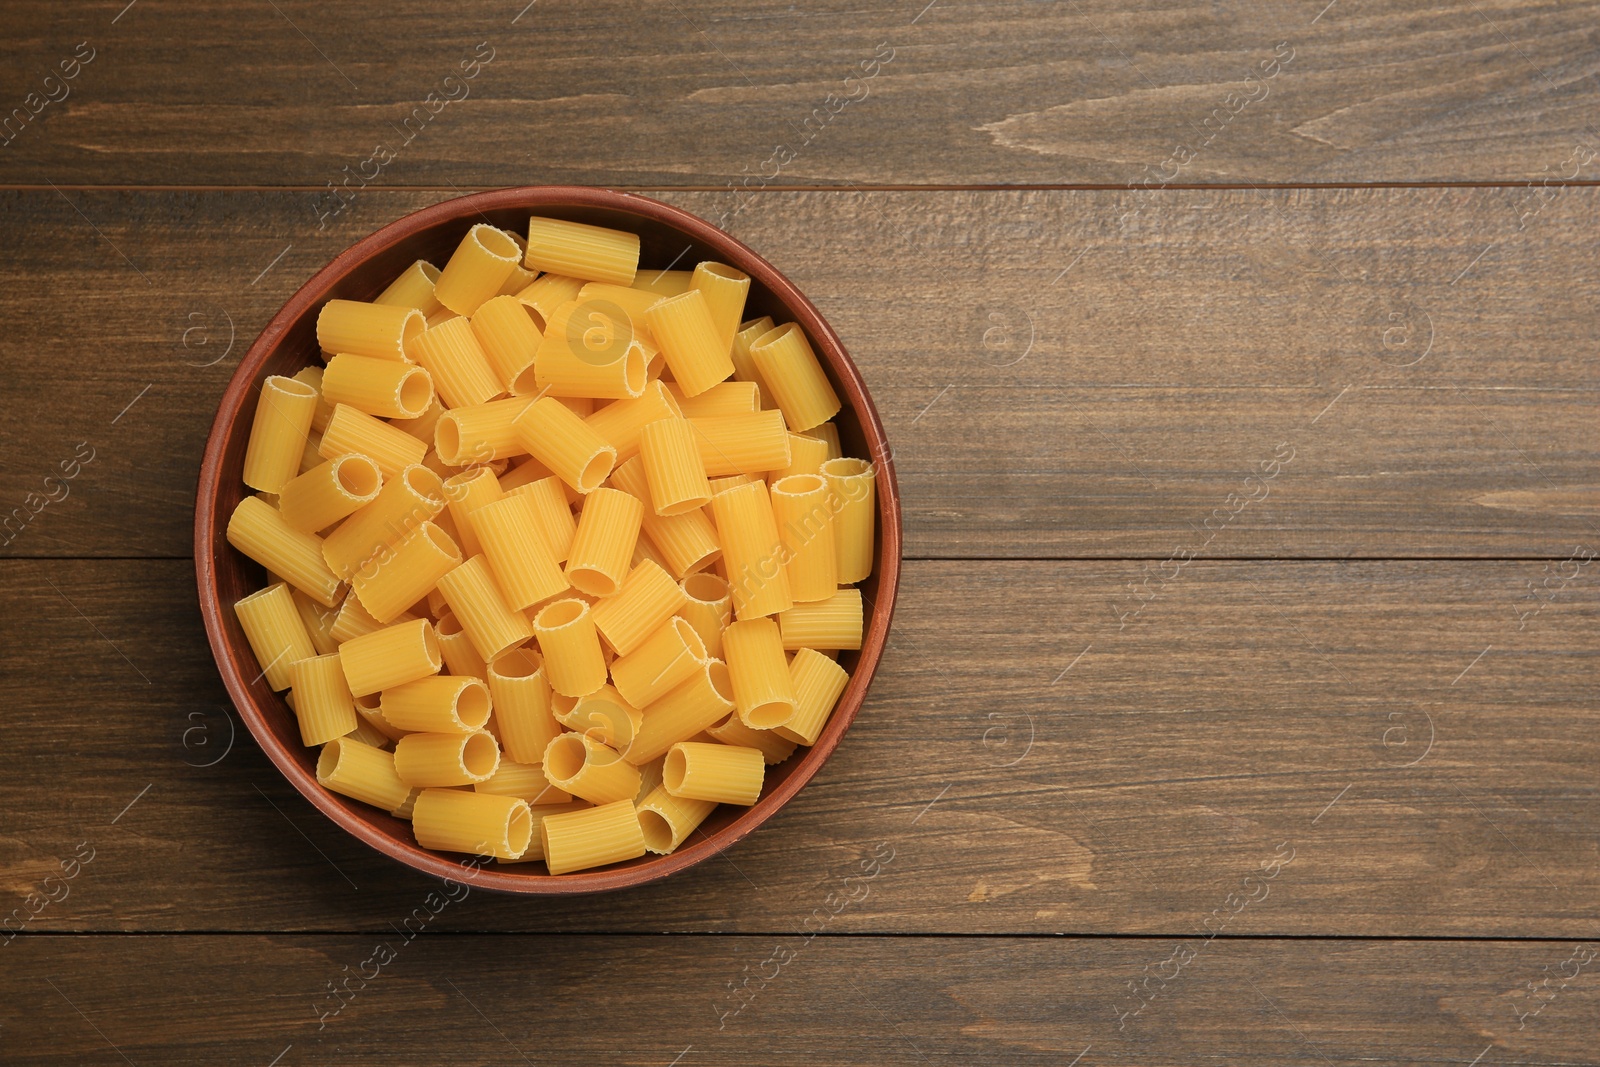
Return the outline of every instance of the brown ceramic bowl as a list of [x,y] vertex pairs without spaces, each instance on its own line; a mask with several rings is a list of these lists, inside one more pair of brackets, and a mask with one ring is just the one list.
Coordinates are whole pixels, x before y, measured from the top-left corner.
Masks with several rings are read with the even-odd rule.
[[[580,187],[525,187],[479,193],[435,204],[386,226],[345,251],[308,281],[271,320],[243,358],[222,398],[204,454],[195,508],[195,553],[200,607],[220,674],[243,719],[265,752],[298,790],[333,822],[374,848],[423,872],[505,892],[560,894],[610,890],[648,883],[711,857],[753,831],[782,807],[819,770],[857,714],[883,651],[895,601],[901,552],[900,510],[892,460],[885,432],[859,373],[840,340],[811,303],[769,263],[730,235],[684,211],[642,196]],[[861,587],[869,609],[862,649],[840,657],[852,678],[818,743],[770,769],[760,800],[747,810],[722,805],[677,852],[554,877],[541,864],[468,866],[465,856],[424,850],[415,842],[409,822],[323,789],[315,779],[316,750],[303,747],[293,713],[265,681],[230,605],[265,584],[263,569],[226,543],[227,519],[246,492],[240,473],[260,382],[270,374],[289,375],[320,359],[314,326],[318,311],[329,298],[369,300],[419,257],[442,265],[467,229],[481,221],[522,232],[531,213],[629,230],[642,238],[641,269],[685,268],[707,259],[727,263],[752,276],[746,317],[768,314],[777,322],[794,321],[804,329],[845,404],[837,420],[845,453],[873,459],[877,465],[877,561],[874,573]]]

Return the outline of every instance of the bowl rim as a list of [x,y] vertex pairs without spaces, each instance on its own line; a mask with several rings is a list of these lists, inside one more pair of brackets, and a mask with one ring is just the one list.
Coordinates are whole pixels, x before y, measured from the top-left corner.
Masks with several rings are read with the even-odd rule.
[[[396,219],[349,246],[308,279],[269,320],[232,372],[207,438],[196,490],[194,548],[199,605],[211,651],[229,696],[259,746],[289,782],[325,816],[360,842],[422,873],[493,891],[529,895],[574,895],[630,888],[656,882],[726,850],[775,815],[824,765],[855,718],[882,659],[897,597],[902,545],[901,509],[891,446],[869,391],[846,347],[808,298],[767,260],[737,238],[685,210],[633,192],[560,185],[512,187],[483,191],[443,200]],[[327,299],[334,286],[371,256],[425,229],[488,211],[571,207],[608,209],[641,216],[673,228],[749,274],[786,307],[812,340],[848,395],[877,470],[876,495],[880,524],[877,567],[878,595],[865,624],[857,666],[822,736],[782,782],[723,828],[665,856],[648,856],[643,863],[557,875],[490,866],[484,857],[450,858],[386,833],[358,819],[302,765],[272,731],[247,682],[227,638],[212,548],[226,528],[216,509],[229,430],[243,419],[243,408],[257,376],[293,322]]]

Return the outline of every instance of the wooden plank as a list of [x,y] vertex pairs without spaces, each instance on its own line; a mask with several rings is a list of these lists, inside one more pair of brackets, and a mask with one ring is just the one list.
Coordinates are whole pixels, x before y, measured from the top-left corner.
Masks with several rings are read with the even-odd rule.
[[[464,930],[786,932],[879,844],[896,854],[868,903],[842,911],[831,927],[843,932],[1136,933],[1188,936],[1204,928],[1276,858],[1291,857],[1266,897],[1226,923],[1230,935],[1567,937],[1592,932],[1599,846],[1593,833],[1600,722],[1594,702],[1600,599],[1592,561],[1557,570],[1534,562],[1190,563],[1140,611],[1127,587],[1142,563],[932,562],[908,564],[888,656],[856,724],[818,778],[765,827],[720,858],[638,892],[567,901],[484,900],[441,919],[441,927]],[[378,930],[431,885],[326,824],[236,730],[201,633],[185,561],[7,561],[0,570],[9,598],[0,644],[6,678],[9,774],[0,779],[0,809],[12,813],[0,853],[17,906],[82,841],[98,853],[76,890],[31,923],[40,930]],[[1523,598],[1526,583],[1546,584],[1542,611]]]
[[[1574,143],[1600,146],[1591,115],[1594,2],[1516,4],[1502,0],[1327,5],[1327,0],[1255,1],[1196,8],[1113,3],[863,4],[689,3],[641,8],[619,0],[573,5],[393,3],[380,11],[296,1],[237,10],[106,3],[87,9],[32,0],[16,4],[0,88],[7,106],[38,110],[5,147],[10,183],[325,185],[359,174],[384,185],[584,183],[628,185],[1030,183],[1397,181],[1530,181],[1552,176],[1593,180],[1595,164],[1567,165]],[[64,86],[42,82],[82,41],[96,57]]]
[[[1600,276],[1588,239],[1600,189],[1568,189],[1519,227],[1515,198],[1505,190],[1170,191],[1149,207],[1115,192],[792,193],[768,195],[733,227],[806,290],[845,339],[871,386],[897,452],[911,557],[1124,557],[1565,556],[1593,538],[1600,505],[1591,329]],[[347,242],[440,194],[371,192],[321,236],[300,193],[0,193],[17,268],[0,282],[0,310],[10,327],[0,342],[8,387],[0,402],[0,504],[44,508],[3,551],[26,556],[184,556],[190,552],[192,486],[214,407],[234,363],[282,300]],[[60,501],[41,505],[50,476],[83,444],[96,455]],[[698,213],[714,208],[715,193],[672,193],[666,198]],[[1116,220],[1139,209],[1125,232]]]
[[[455,937],[385,931],[362,936],[28,937],[7,947],[5,1046],[31,1064],[299,1064],[382,1061],[570,1064],[812,1064],[1009,1063],[1174,1065],[1216,1061],[1246,1065],[1593,1063],[1593,1021],[1600,1002],[1593,942],[1266,941],[1227,939],[1187,944],[1150,940],[802,937]],[[1189,961],[1136,1016],[1129,988],[1186,948]],[[437,916],[417,897],[420,914],[436,922],[475,906],[475,896],[454,903],[440,893]]]

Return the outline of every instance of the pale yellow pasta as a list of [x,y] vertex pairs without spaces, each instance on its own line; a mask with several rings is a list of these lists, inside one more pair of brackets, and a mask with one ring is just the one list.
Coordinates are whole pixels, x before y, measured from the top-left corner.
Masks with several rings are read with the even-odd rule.
[[392,745],[392,740],[372,724],[358,714],[356,727],[348,734],[344,736],[352,740],[369,746],[387,751]]
[[735,368],[734,375],[736,380],[755,384],[758,388],[762,408],[775,409],[776,404],[769,388],[751,356],[750,346],[774,328],[773,320],[767,315],[741,323],[733,338],[731,358]]
[[722,632],[732,620],[732,605],[730,588],[726,580],[712,572],[701,572],[684,577],[679,586],[686,598],[677,613],[692,625],[701,637],[708,656],[722,658]]
[[496,583],[484,557],[478,554],[439,578],[438,585],[455,616],[485,662],[492,662],[505,651],[527,640],[534,633],[526,615],[510,606]]
[[292,686],[291,668],[295,662],[316,656],[316,651],[303,623],[288,586],[280,581],[234,602],[235,613],[269,686],[277,692]]
[[843,457],[837,423],[827,422],[804,432],[804,436],[808,436],[823,441],[828,447],[827,459],[837,459]]
[[755,341],[750,348],[751,356],[791,430],[806,431],[829,420],[841,410],[841,403],[803,331],[795,324],[791,323],[775,328]]
[[444,481],[443,488],[449,511],[458,532],[464,556],[469,557],[481,553],[481,543],[476,533],[472,515],[478,508],[502,499],[504,494],[493,471],[479,466],[451,476]]
[[617,450],[617,463],[623,463],[638,454],[643,427],[650,422],[680,415],[682,411],[670,390],[663,382],[650,382],[639,397],[614,401],[598,409],[585,419],[586,424]]
[[742,473],[707,479],[713,496],[729,488],[750,483],[754,480],[751,476]]
[[553,475],[509,490],[507,495],[524,495],[533,502],[539,526],[555,560],[560,564],[568,558],[577,523],[568,503],[564,483]]
[[620,694],[633,706],[643,709],[695,674],[706,657],[703,643],[694,628],[681,618],[673,617],[651,634],[631,653],[616,658],[611,665],[612,683]]
[[498,658],[489,667],[487,680],[495,708],[495,717],[506,754],[517,763],[534,764],[542,762],[544,751],[550,740],[562,731],[551,713],[552,691],[545,675],[542,658],[530,648],[523,647],[509,651]]
[[381,735],[384,741],[376,747],[389,749],[405,732],[392,727],[383,717],[381,711],[381,693],[371,693],[353,698],[354,709],[358,717],[371,731]]
[[667,418],[654,421],[643,427],[640,438],[640,456],[649,485],[651,506],[658,516],[676,516],[701,508],[711,500],[710,487],[698,446],[698,436],[689,422],[682,418]]
[[542,333],[545,324],[556,308],[569,301],[576,299],[584,284],[583,280],[558,274],[546,273],[517,294],[517,299],[529,310],[530,316],[537,331]]
[[536,330],[524,304],[514,295],[498,295],[484,302],[472,316],[470,325],[490,363],[497,380],[505,391],[512,392],[512,384],[523,371],[532,364],[540,339],[540,331]]
[[316,766],[317,781],[330,790],[391,812],[405,804],[413,791],[399,777],[394,768],[392,753],[356,741],[347,736],[334,739],[322,747]]
[[755,382],[734,380],[717,383],[695,397],[687,397],[677,394],[675,387],[670,386],[684,416],[694,418],[743,414],[760,411],[760,388]]
[[692,273],[691,287],[701,292],[724,349],[731,350],[733,338],[739,329],[750,284],[750,276],[728,265],[707,261],[699,264]]
[[862,581],[872,572],[874,562],[875,480],[876,471],[873,465],[861,459],[842,458],[830,460],[823,464],[822,473],[830,488],[834,515],[834,528],[839,581],[846,584]]
[[513,423],[532,402],[527,398],[511,397],[466,407],[452,408],[443,412],[435,426],[433,441],[442,460],[454,466],[483,464],[521,454],[527,451],[519,441]]
[[[642,507],[642,530],[667,561],[669,572],[679,578],[707,567],[720,556],[721,550],[713,524],[703,510],[692,511],[679,516],[657,516],[652,507]],[[648,479],[640,459],[635,457],[615,468],[610,484],[635,497],[643,504],[650,500]]]
[[383,476],[376,463],[363,455],[345,454],[323,462],[288,482],[279,495],[278,509],[286,523],[302,532],[313,533],[326,529],[374,500],[382,488]]
[[553,691],[566,696],[579,697],[595,691],[606,682],[607,669],[599,638],[586,601],[567,597],[547,605],[534,617],[533,626],[543,658],[545,674]]
[[791,432],[788,436],[791,457],[789,465],[783,469],[770,472],[769,479],[774,483],[783,478],[801,474],[816,475],[820,474],[822,464],[830,458],[827,442],[818,438]]
[[336,651],[338,642],[331,634],[331,628],[337,616],[337,610],[320,606],[299,590],[292,590],[291,594],[296,610],[317,654],[328,654]]
[[505,390],[498,380],[488,358],[466,318],[458,316],[431,327],[411,340],[408,351],[412,358],[427,370],[442,401],[447,408],[465,407],[485,403],[503,394]]
[[633,288],[661,296],[672,296],[681,294],[691,288],[693,272],[689,270],[669,270],[656,271],[646,270],[638,272],[632,286]]
[[528,485],[545,478],[554,478],[553,473],[539,461],[530,457],[526,457],[499,476],[501,487],[506,492]]
[[667,559],[653,543],[642,530],[636,542],[631,563],[635,568],[642,562],[648,561],[654,563],[665,572],[669,566]]
[[404,732],[463,733],[484,729],[490,718],[492,703],[488,686],[483,680],[473,677],[431,676],[382,691],[380,710],[385,720],[395,728]]
[[716,802],[676,797],[658,784],[637,805],[641,829],[648,851],[658,854],[670,854],[692,833],[717,806]]
[[612,803],[561,814],[546,815],[542,821],[541,830],[546,864],[551,874],[557,875],[637,858],[645,854],[646,849],[639,819],[631,799],[623,799]]
[[630,763],[641,765],[663,756],[672,744],[693,738],[734,710],[733,692],[727,667],[722,660],[709,659],[702,662],[691,676],[643,710],[643,720],[634,742],[623,754]]
[[526,493],[513,493],[472,511],[471,523],[498,585],[512,609],[525,609],[566,591],[568,584],[544,534],[534,499]]
[[797,604],[778,615],[784,649],[792,651],[805,648],[823,650],[851,650],[860,648],[863,629],[863,604],[861,590],[851,587],[840,589],[828,600]]
[[314,747],[344,736],[356,729],[359,723],[349,689],[337,653],[300,658],[289,667],[294,699],[294,708],[304,746]]
[[330,403],[348,405],[374,417],[408,419],[419,418],[427,411],[434,395],[431,377],[425,369],[408,363],[351,354],[336,354],[329,360],[324,374],[322,388],[323,397]]
[[462,317],[449,309],[441,306],[440,310],[428,316],[425,322],[426,328],[431,328],[447,321]]
[[436,617],[435,628],[444,661],[445,668],[451,675],[487,678],[487,665],[453,613],[446,606]]
[[647,560],[634,566],[614,594],[601,600],[592,610],[594,624],[609,645],[621,656],[631,652],[686,604],[687,594],[660,565]]
[[441,851],[462,852],[508,860],[520,859],[529,849],[534,828],[529,804],[521,798],[443,788],[424,788],[415,802],[412,813],[412,824],[417,841],[422,847]]
[[419,463],[428,451],[425,443],[381,420],[345,404],[337,404],[319,445],[319,454],[328,459],[351,453],[365,455],[376,463],[386,478],[393,478],[407,467]]
[[623,799],[631,803],[636,794],[641,780],[638,769],[623,759],[618,752],[591,736],[580,733],[563,733],[548,743],[543,762],[544,772],[553,784],[572,795],[599,806]]
[[616,459],[616,450],[555,397],[544,397],[532,403],[513,421],[518,441],[523,448],[579,493],[588,494],[601,485],[610,474]]
[[[528,270],[519,264],[513,266],[511,271],[506,280],[499,289],[498,295],[514,296],[524,290],[538,278],[538,272]],[[515,241],[519,242],[519,259],[523,253],[522,240],[517,234],[507,232]]]
[[230,516],[226,532],[228,543],[326,608],[338,603],[342,582],[323,559],[323,539],[293,528],[286,522],[276,508],[256,497],[243,497]]
[[318,450],[321,442],[321,434],[313,430],[307,437],[301,456],[298,473],[303,474],[324,461]]
[[409,792],[406,800],[397,808],[390,811],[394,816],[403,820],[410,821],[413,815],[415,803],[422,791],[413,787]]
[[331,532],[321,546],[321,556],[329,568],[340,577],[348,577],[384,547],[399,540],[423,522],[438,517],[445,507],[442,480],[433,472],[420,464],[404,467],[395,477],[386,477],[382,488],[373,500],[353,513]]
[[778,624],[770,619],[762,618],[735,622],[723,634],[723,646],[734,694],[735,708],[741,721],[751,729],[769,729],[786,724],[796,712],[796,701]]
[[524,265],[529,268],[588,281],[603,282],[626,286],[632,284],[637,270],[641,239],[634,233],[552,218],[530,217]]
[[420,619],[394,625],[342,642],[338,654],[352,695],[358,698],[439,673],[442,663],[440,649],[431,624],[426,620]]
[[643,504],[630,494],[615,489],[601,488],[589,493],[584,502],[564,572],[568,582],[576,589],[597,596],[609,596],[617,591],[630,566],[634,545],[639,534],[644,508]]
[[457,247],[435,283],[434,296],[445,307],[462,316],[470,316],[486,301],[498,293],[518,260],[520,249],[508,234],[492,226],[480,223],[473,226]]
[[435,439],[437,423],[445,411],[436,392],[431,394],[427,407],[421,415],[415,418],[390,420],[390,425],[418,439],[426,445],[432,445]]
[[795,741],[778,734],[778,729],[770,730],[751,729],[740,720],[736,713],[709,728],[706,733],[721,744],[759,750],[766,764],[771,765],[780,763],[791,755],[797,746]]
[[497,742],[486,730],[469,732],[427,733],[409,733],[399,739],[394,750],[395,768],[402,780],[412,787],[425,789],[469,785],[489,779],[498,767],[500,754]]
[[642,713],[622,697],[612,685],[602,685],[595,693],[575,698],[556,696],[552,698],[552,708],[559,723],[572,730],[619,751],[625,751],[632,743],[642,725]]
[[316,328],[317,341],[322,350],[329,353],[346,353],[408,362],[407,345],[426,328],[426,316],[418,309],[401,305],[372,303],[334,299],[325,303],[319,312]]
[[681,741],[669,750],[663,768],[663,787],[675,797],[747,806],[754,804],[759,797],[764,780],[765,762],[759,749]]
[[657,301],[647,312],[646,319],[677,384],[685,396],[693,397],[733,375],[733,366],[730,355],[731,337],[725,338],[712,316],[704,295],[700,290],[692,288],[682,294]]
[[609,302],[573,300],[557,308],[548,319],[530,371],[525,369],[513,383],[513,390],[521,395],[536,393],[567,398],[602,398],[627,399],[640,397],[647,383],[646,368],[656,349],[637,336],[630,318],[616,305]]
[[571,801],[571,795],[551,783],[541,765],[517,763],[503,758],[495,774],[488,779],[474,784],[474,792],[519,797],[534,806],[547,805],[562,805]]
[[424,522],[393,545],[386,546],[355,570],[350,579],[353,591],[369,614],[380,623],[388,624],[413,605],[422,600],[447,573],[460,564],[462,557],[461,550],[443,530],[432,522]]
[[770,491],[772,510],[784,551],[784,568],[795,603],[822,601],[834,596],[839,583],[830,489],[823,478],[814,474],[801,474],[774,481]]
[[712,511],[722,549],[725,573],[731,587],[735,616],[742,621],[774,614],[792,607],[793,598],[783,563],[784,554],[767,487],[764,482],[757,481],[727,489],[712,499]]
[[242,478],[246,485],[261,492],[276,493],[297,474],[317,404],[318,393],[314,387],[293,378],[273,375],[266,378],[261,385],[246,450]]
[[664,755],[638,767],[640,774],[640,785],[634,799],[636,806],[642,804],[647,797],[661,785],[662,769],[665,759]]
[[315,365],[308,365],[293,375],[294,380],[300,381],[317,391],[318,395],[316,410],[312,417],[311,430],[313,436],[319,436],[326,428],[328,422],[332,415],[332,405],[321,394],[323,368]]
[[[346,596],[335,613],[328,633],[336,643],[341,644],[355,637],[363,636],[385,627],[371,616],[354,596]],[[419,617],[407,611],[389,624],[414,621]]]
[[645,314],[654,303],[661,299],[661,295],[636,288],[596,282],[590,282],[585,284],[576,297],[579,303],[612,317],[624,316],[630,320],[635,334],[650,347],[652,353],[658,348],[645,320]]
[[586,397],[557,397],[556,399],[565,407],[581,419],[586,418],[595,410],[597,403],[594,399]]
[[439,269],[427,261],[417,260],[397,277],[372,303],[376,304],[415,308],[425,316],[433,315],[443,307],[435,296],[435,287],[440,274]]
[[708,476],[719,477],[736,474],[757,475],[786,468],[791,461],[788,433],[781,412],[773,410],[734,415],[701,417],[689,419],[696,431],[701,454]]
[[849,681],[849,672],[827,656],[810,648],[800,648],[790,661],[789,669],[796,700],[796,712],[789,722],[771,732],[781,737],[808,746],[815,744]]

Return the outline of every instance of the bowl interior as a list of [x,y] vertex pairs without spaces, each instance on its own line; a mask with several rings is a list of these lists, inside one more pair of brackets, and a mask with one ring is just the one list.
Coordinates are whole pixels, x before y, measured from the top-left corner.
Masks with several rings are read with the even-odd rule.
[[[310,280],[272,320],[242,361],[225,396],[207,448],[196,511],[196,551],[202,609],[219,668],[242,717],[275,763],[316,806],[363,841],[414,867],[492,889],[537,893],[586,892],[642,884],[711,856],[751,831],[786,802],[827,758],[859,707],[885,641],[898,576],[900,527],[893,466],[880,422],[853,363],[821,316],[777,271],[741,243],[693,216],[644,197],[588,189],[530,188],[481,193],[432,206],[386,227],[349,249]],[[677,852],[552,878],[541,863],[463,867],[466,857],[424,850],[415,843],[409,823],[325,790],[314,781],[317,750],[302,746],[292,709],[266,684],[232,609],[232,603],[264,585],[264,569],[232,548],[225,540],[226,519],[247,491],[241,480],[244,452],[261,382],[269,375],[289,375],[320,361],[315,329],[317,312],[328,298],[370,300],[417,258],[442,266],[469,227],[482,221],[525,234],[530,213],[629,230],[641,235],[641,272],[691,268],[704,259],[726,262],[752,276],[745,318],[770,314],[775,322],[796,321],[806,332],[845,405],[837,419],[844,452],[877,462],[877,567],[861,588],[868,609],[862,649],[839,656],[852,679],[818,744],[769,769],[760,801],[748,810],[721,805]]]

